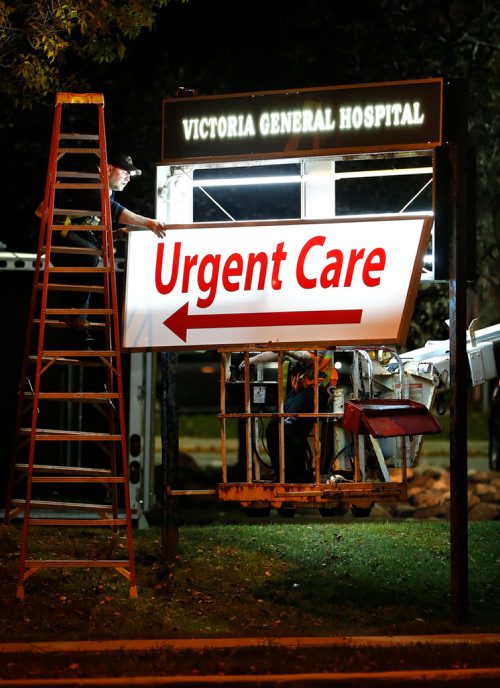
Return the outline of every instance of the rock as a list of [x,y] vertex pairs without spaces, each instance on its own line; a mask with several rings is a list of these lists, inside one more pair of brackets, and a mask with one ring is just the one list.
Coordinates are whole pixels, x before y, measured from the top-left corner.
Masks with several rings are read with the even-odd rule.
[[[427,506],[431,507],[440,504],[444,501],[444,493],[438,490],[428,490],[414,494],[410,500],[409,499],[410,503],[417,507]],[[448,492],[448,499],[449,497],[449,490]]]
[[470,520],[477,521],[494,520],[500,518],[500,508],[498,505],[484,502],[480,502],[469,508],[468,516]]
[[482,471],[472,471],[468,473],[468,479],[470,483],[489,483],[491,476],[490,472]]
[[412,517],[417,508],[410,506],[407,502],[401,503],[398,502],[393,505],[391,511],[393,517],[398,518],[408,518]]
[[[392,515],[397,518],[449,518],[450,510],[450,474],[446,469],[429,467],[421,471],[416,468],[408,479],[408,503],[394,505],[391,510]],[[478,471],[471,471],[468,475],[468,483],[467,498],[470,520],[487,520],[500,518],[500,478],[498,472]]]
[[431,478],[435,481],[438,480],[444,476],[449,476],[449,472],[446,469],[438,467],[432,467],[424,469],[422,475],[426,477]]
[[474,486],[474,493],[479,497],[481,501],[486,502],[495,502],[495,499],[497,492],[496,488],[488,484],[483,483],[479,483]]
[[480,503],[481,501],[480,497],[476,495],[471,492],[469,492],[467,501],[469,510],[470,510],[470,508]]
[[440,504],[432,506],[427,506],[415,509],[413,517],[417,519],[440,518],[449,516],[449,510],[447,510],[444,504]]

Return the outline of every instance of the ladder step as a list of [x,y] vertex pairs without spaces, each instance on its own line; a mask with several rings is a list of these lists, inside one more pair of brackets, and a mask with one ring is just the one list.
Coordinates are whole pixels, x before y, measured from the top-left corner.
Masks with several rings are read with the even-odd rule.
[[[112,399],[119,399],[120,395],[116,392],[40,392],[38,396],[41,400],[70,401],[74,401],[85,402],[83,401],[105,403]],[[31,392],[24,392],[24,398],[27,399],[32,400],[35,395]]]
[[25,562],[27,568],[72,568],[81,567],[85,568],[102,567],[109,567],[113,568],[120,567],[128,567],[130,561],[126,560],[44,560],[34,560],[30,559]]
[[[53,365],[72,366],[100,367],[102,363],[95,361],[81,360],[74,357],[76,352],[73,350],[70,352],[64,352],[71,356],[61,357],[60,356],[54,357],[46,356],[44,352],[41,358],[42,365],[50,363]],[[36,363],[39,358],[35,355],[29,355],[28,359],[30,363]]]
[[[121,441],[122,436],[118,434],[101,433],[78,431],[46,429],[36,429],[34,436],[35,441],[82,441],[105,442],[112,442]],[[31,428],[20,428],[20,434],[26,436],[32,433]]]
[[[113,475],[110,469],[85,468],[68,466],[57,466],[38,464],[33,464],[33,472],[48,473],[55,475],[60,474],[72,474],[78,476],[100,476],[104,477]],[[18,471],[28,471],[28,464],[18,464],[15,466]]]
[[100,179],[100,172],[93,172],[71,171],[67,171],[59,170],[56,174],[56,178],[81,178],[96,179]]
[[[110,350],[86,350],[80,351],[70,350],[52,351],[48,350],[42,352],[42,360],[46,360],[49,361],[55,359],[54,362],[63,365],[73,365],[77,364],[92,365],[101,365],[97,362],[88,362],[82,363],[79,358],[84,357],[94,357],[99,358],[112,357],[116,355],[116,351]],[[36,354],[29,357],[30,361],[36,362],[37,358]],[[74,357],[78,354],[78,360]]]
[[[102,210],[97,210],[65,209],[54,208],[53,213],[55,215],[67,215],[75,217],[87,217],[91,216],[100,217],[102,216]],[[92,225],[82,225],[88,230]]]
[[123,526],[127,525],[127,521],[123,519],[65,519],[55,518],[51,519],[37,518],[29,518],[29,525],[48,526],[87,526],[96,527],[103,526],[107,527],[114,526]]
[[68,133],[70,132],[60,132],[59,137],[59,141],[64,140],[78,140],[99,141],[99,135],[97,134],[80,133],[74,132]]
[[47,308],[45,311],[46,315],[111,315],[115,312],[110,308],[86,308],[82,309],[74,308]]
[[[104,286],[92,285],[77,285],[50,283],[47,286],[49,291],[78,292],[104,294]],[[58,270],[58,272],[64,272],[68,274],[97,272],[102,273],[106,273],[110,272],[109,268],[68,268]],[[43,284],[38,284],[37,287],[39,290],[43,290],[44,286]]]
[[75,190],[92,189],[98,190],[104,187],[101,183],[89,182],[85,183],[67,182],[57,182],[55,186],[56,191],[63,189],[77,189]]
[[[77,224],[73,224],[56,224],[50,225],[50,229],[54,231],[87,231],[91,230],[94,234],[97,232],[103,232],[109,229],[109,226],[104,224],[93,225]],[[87,211],[86,215],[90,214]],[[55,247],[52,247],[52,252]]]
[[62,484],[124,484],[125,481],[123,477],[116,476],[108,477],[96,477],[56,476],[50,475],[52,476],[32,476],[32,483],[39,483]]
[[58,155],[71,154],[95,154],[100,159],[100,148],[91,148],[75,147],[77,148],[69,147],[58,147]]
[[[55,253],[69,255],[91,255],[102,256],[102,249],[98,248],[92,248],[57,246],[51,246],[51,253]],[[47,269],[50,271],[56,271],[56,268],[52,266]],[[44,252],[45,252],[45,247],[43,248]],[[82,225],[77,225],[80,227]]]
[[[88,512],[99,513],[107,513],[111,512],[113,508],[112,505],[90,504],[51,501],[37,500],[31,500],[30,505],[31,508],[52,510]],[[13,499],[11,503],[22,507],[26,507],[26,501],[21,499]]]
[[[52,328],[63,328],[68,329],[71,327],[63,320],[57,320],[45,319],[45,325]],[[90,322],[89,329],[94,329],[105,328],[105,323],[101,322]],[[75,356],[77,352],[73,351],[65,352],[68,356]],[[40,319],[37,318],[33,320],[33,324],[38,325],[40,324]],[[64,355],[64,352],[60,352],[61,355]]]

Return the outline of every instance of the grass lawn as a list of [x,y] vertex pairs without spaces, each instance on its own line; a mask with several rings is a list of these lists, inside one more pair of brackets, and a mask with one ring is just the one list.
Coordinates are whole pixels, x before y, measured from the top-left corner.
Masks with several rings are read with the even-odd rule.
[[[461,632],[500,632],[499,576],[500,548],[500,522],[472,522],[469,526],[469,557],[470,623],[459,628],[451,623],[450,594],[450,534],[448,521],[361,522],[339,523],[333,522],[187,525],[180,528],[180,552],[173,566],[167,566],[161,559],[161,530],[154,528],[134,532],[139,597],[130,601],[126,579],[112,570],[95,569],[39,571],[26,582],[26,599],[22,604],[15,599],[20,531],[18,524],[3,530],[0,542],[0,598],[3,622],[0,628],[0,642],[66,640],[156,638],[200,638],[207,637],[385,635]],[[29,544],[48,558],[79,556],[85,558],[110,556],[110,549],[125,550],[125,539],[111,540],[101,529],[33,529]]]

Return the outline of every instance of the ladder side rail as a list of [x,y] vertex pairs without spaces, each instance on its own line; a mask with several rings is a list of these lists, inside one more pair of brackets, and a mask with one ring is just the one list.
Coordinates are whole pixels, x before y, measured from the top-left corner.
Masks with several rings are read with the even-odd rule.
[[[116,351],[116,326],[113,316],[118,304],[112,298],[112,285],[115,279],[113,254],[112,229],[108,172],[104,115],[104,111],[100,109],[98,113],[100,196],[102,230],[101,234],[102,256],[103,266],[107,271],[104,276],[104,290],[103,294],[104,304],[106,310],[104,336],[106,340],[105,347],[112,351]],[[106,368],[106,391],[113,393],[115,389],[116,357],[115,364]],[[112,475],[118,475],[117,462],[117,448],[116,443],[112,442],[109,448]],[[116,435],[115,407],[110,404],[106,410],[110,431]],[[117,486],[113,485],[111,490],[113,517],[117,519],[118,509],[118,499]],[[128,475],[123,474],[126,481]],[[124,430],[120,428],[120,435]]]
[[[4,514],[4,524],[8,525],[10,521],[10,508],[14,486],[15,466],[19,449],[19,445],[21,421],[25,406],[24,399],[28,377],[29,357],[31,347],[35,310],[39,297],[37,289],[45,247],[45,243],[48,224],[48,212],[52,177],[51,172],[57,152],[57,133],[60,128],[60,110],[54,118],[46,182],[43,201],[40,207],[40,225],[33,283],[26,328],[25,346],[22,361],[16,408],[16,417],[11,452],[5,509]],[[45,256],[45,268],[50,260]]]
[[[115,350],[115,365],[117,390],[119,395],[118,402],[118,410],[121,457],[121,467],[124,479],[123,486],[124,505],[126,516],[126,529],[130,579],[130,596],[134,598],[137,594],[133,545],[133,539],[131,515],[127,441],[125,427],[125,411],[123,387],[123,377],[121,359],[120,325],[118,314],[118,305],[112,229],[112,223],[109,188],[104,111],[104,105],[98,109],[99,121],[101,190],[101,198],[102,220],[105,228],[103,232],[103,246],[107,247],[103,252],[109,270],[105,275],[105,281],[109,288],[105,289],[106,307],[111,305],[112,313],[112,326],[107,329],[111,349]],[[110,367],[109,371],[110,385],[109,391],[114,391],[112,371]],[[112,452],[115,457],[115,472],[116,470],[116,457],[115,450],[116,446],[113,442],[113,448]],[[114,423],[116,417],[111,406],[110,411]]]
[[[40,303],[40,318],[37,343],[37,354],[33,392],[30,438],[26,477],[26,487],[19,567],[18,585],[16,595],[19,600],[24,599],[24,582],[26,575],[26,560],[28,544],[28,533],[30,517],[33,469],[34,464],[38,415],[43,346],[45,331],[45,319],[47,304],[49,266],[50,262],[51,228],[53,221],[53,213],[57,159],[57,148],[61,123],[61,105],[57,104],[55,110],[54,123],[48,167],[46,197],[43,211],[46,221],[41,223],[45,236],[45,262],[43,274],[43,286]],[[36,297],[37,284],[34,283],[33,288],[32,303]],[[27,334],[27,348],[31,339],[31,330]]]
[[104,299],[105,307],[108,312],[105,317],[106,325],[105,332],[108,338],[108,349],[115,350],[114,341],[116,332],[112,315],[109,311],[116,309],[117,303],[113,296],[112,286],[115,281],[115,275],[114,256],[112,236],[112,224],[110,202],[110,193],[109,188],[107,155],[105,141],[105,133],[104,112],[100,110],[99,117],[100,149],[99,152],[100,164],[99,168],[100,172],[101,192],[101,221],[103,229],[101,233],[102,253],[103,266],[107,270],[105,278]]

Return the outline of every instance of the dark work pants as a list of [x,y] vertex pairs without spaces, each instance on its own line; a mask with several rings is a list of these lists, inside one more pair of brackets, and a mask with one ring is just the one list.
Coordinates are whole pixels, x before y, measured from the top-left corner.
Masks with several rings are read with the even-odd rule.
[[[69,231],[66,237],[53,235],[53,245],[84,248],[94,248],[98,247],[97,240],[91,231]],[[99,263],[99,257],[95,255],[70,255],[62,253],[51,253],[51,262],[57,267],[97,267]],[[90,293],[83,291],[68,291],[59,293],[59,304],[61,308],[77,308],[81,309],[88,308],[90,303]],[[57,283],[72,285],[91,285],[96,283],[96,274],[71,272],[58,274]]]
[[[285,482],[314,482],[314,473],[311,463],[311,458],[309,446],[307,439],[313,429],[316,419],[308,418],[286,417],[284,421]],[[292,392],[288,395],[284,405],[284,411],[296,413],[312,413],[314,409],[314,389],[310,387],[298,392]],[[266,431],[267,448],[275,475],[275,480],[279,480],[279,447],[278,443],[279,431],[279,418],[272,418],[268,424]],[[323,411],[326,406],[328,396],[324,388],[319,388],[319,410]]]

